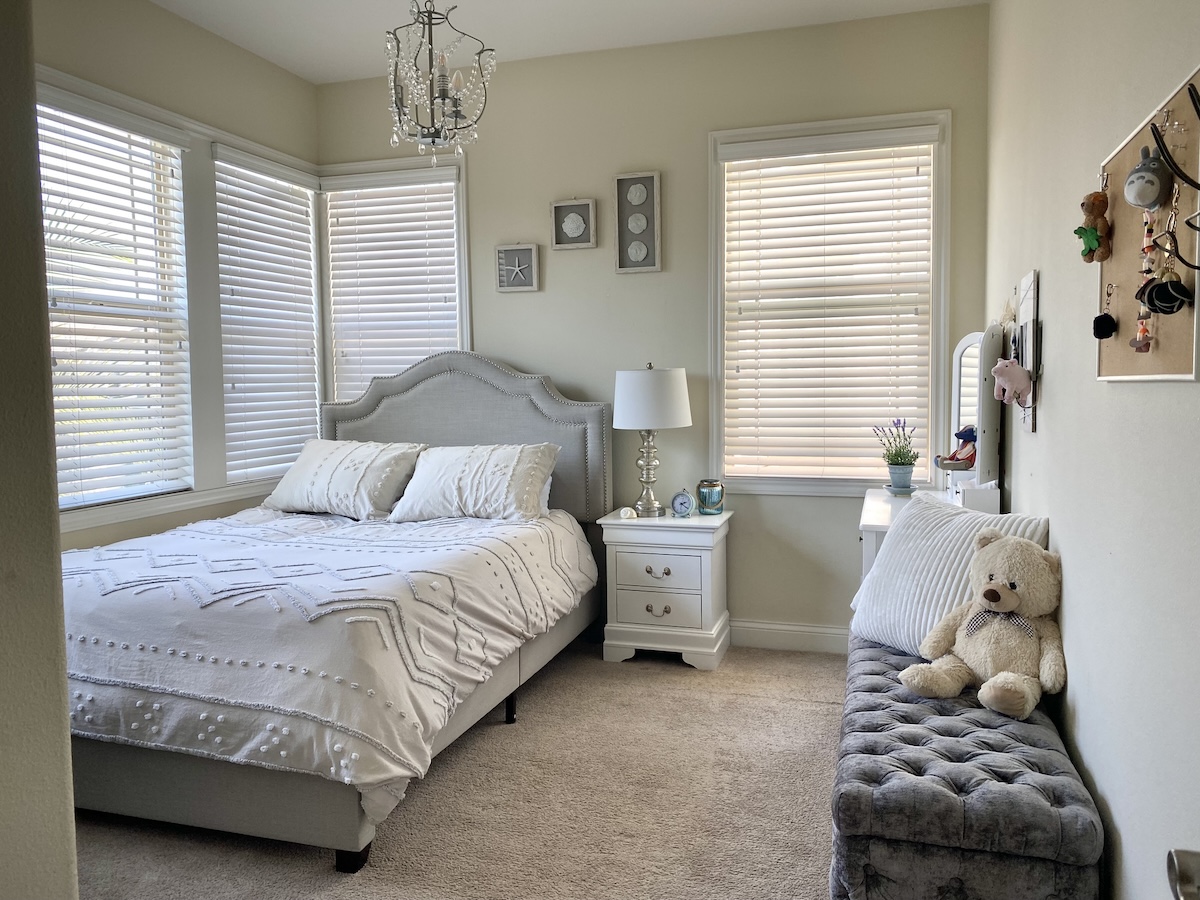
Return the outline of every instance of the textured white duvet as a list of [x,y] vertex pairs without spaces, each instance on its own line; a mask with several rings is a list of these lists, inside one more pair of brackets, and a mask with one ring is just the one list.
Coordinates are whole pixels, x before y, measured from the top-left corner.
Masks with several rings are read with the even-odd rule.
[[369,819],[380,822],[402,797],[409,778],[427,772],[434,738],[459,703],[508,655],[567,613],[596,581],[596,565],[576,521],[560,510],[529,524],[461,518],[418,523],[357,522],[336,516],[296,515],[258,508],[158,535],[63,555],[72,730],[77,735],[195,754],[272,768],[317,773],[358,787]]

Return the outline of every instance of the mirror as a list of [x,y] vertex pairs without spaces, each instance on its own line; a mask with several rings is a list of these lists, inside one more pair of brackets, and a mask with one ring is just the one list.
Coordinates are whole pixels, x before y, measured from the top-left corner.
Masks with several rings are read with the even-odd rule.
[[958,441],[953,434],[968,425],[975,425],[977,434],[975,468],[947,474],[957,480],[970,479],[980,485],[999,480],[999,433],[1001,417],[1001,403],[994,398],[995,380],[991,373],[991,360],[1000,358],[1004,330],[999,324],[993,324],[984,331],[968,334],[959,342],[953,353],[951,370],[952,386],[949,448],[957,447]]

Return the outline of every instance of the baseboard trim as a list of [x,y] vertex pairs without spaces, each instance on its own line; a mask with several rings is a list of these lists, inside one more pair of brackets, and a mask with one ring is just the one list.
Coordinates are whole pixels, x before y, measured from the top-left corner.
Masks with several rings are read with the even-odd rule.
[[848,629],[828,626],[736,619],[729,619],[731,645],[767,649],[847,654],[849,635]]

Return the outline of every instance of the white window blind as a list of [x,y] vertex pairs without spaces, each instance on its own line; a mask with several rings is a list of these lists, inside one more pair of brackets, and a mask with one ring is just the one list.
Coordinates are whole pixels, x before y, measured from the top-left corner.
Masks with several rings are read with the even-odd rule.
[[217,226],[223,355],[226,479],[230,483],[277,477],[295,460],[305,440],[317,437],[319,386],[317,311],[315,292],[314,190],[222,159],[221,147],[216,149]]
[[329,290],[333,381],[335,400],[353,399],[363,392],[373,377],[396,374],[429,354],[459,348],[459,281],[456,218],[456,171],[447,167],[445,175],[429,180],[384,187],[367,187],[327,192]]
[[861,147],[854,147],[858,135],[822,136],[820,150],[756,155],[753,142],[738,144],[721,155],[723,217],[721,298],[722,360],[722,460],[724,477],[878,479],[887,475],[874,427],[901,417],[917,429],[914,442],[921,455],[914,478],[928,478],[931,393],[931,303],[933,262],[933,141],[889,145],[875,132],[863,136]]
[[191,484],[190,428],[180,149],[152,139],[40,104],[38,114],[60,508],[68,508],[187,489]]

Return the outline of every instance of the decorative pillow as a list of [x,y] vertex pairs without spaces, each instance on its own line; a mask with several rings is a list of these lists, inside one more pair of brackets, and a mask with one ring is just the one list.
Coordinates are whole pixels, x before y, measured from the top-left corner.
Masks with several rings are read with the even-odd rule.
[[433,447],[425,450],[417,460],[416,470],[408,487],[388,518],[393,522],[407,522],[449,517],[467,517],[514,520],[529,520],[548,514],[545,489],[550,479],[560,447],[549,443],[533,445],[486,445],[463,447]]
[[974,552],[974,535],[984,527],[998,528],[1003,534],[1023,537],[1047,547],[1049,519],[1018,514],[988,514],[948,504],[918,493],[903,507],[886,534],[874,563],[851,604],[854,614],[849,628],[853,634],[903,651],[911,655],[919,655],[918,645],[947,612],[970,599],[969,564]]
[[263,503],[266,507],[289,512],[332,513],[360,520],[385,518],[411,478],[419,455],[427,444],[342,441],[313,439],[306,442],[299,456]]

